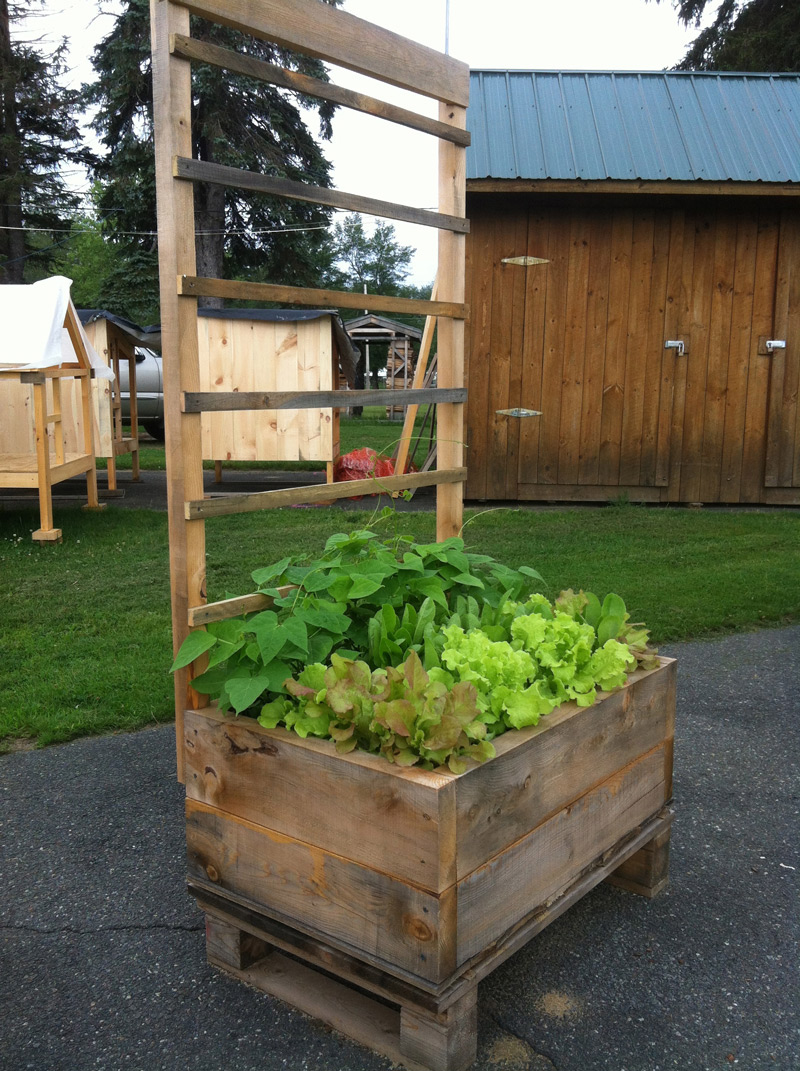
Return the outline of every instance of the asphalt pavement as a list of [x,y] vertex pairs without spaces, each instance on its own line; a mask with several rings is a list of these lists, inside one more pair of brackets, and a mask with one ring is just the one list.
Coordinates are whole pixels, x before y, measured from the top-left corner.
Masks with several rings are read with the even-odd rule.
[[[800,746],[800,626],[662,648],[680,660],[671,884],[652,902],[600,885],[480,985],[478,1071],[700,1071],[724,1069],[791,1071],[800,1067],[800,991],[797,984],[800,862],[800,784],[796,761]],[[5,1071],[280,1071],[385,1071],[391,1064],[276,1000],[236,982],[205,963],[203,919],[185,890],[182,791],[174,777],[174,731],[170,726],[0,757],[0,1067]]]

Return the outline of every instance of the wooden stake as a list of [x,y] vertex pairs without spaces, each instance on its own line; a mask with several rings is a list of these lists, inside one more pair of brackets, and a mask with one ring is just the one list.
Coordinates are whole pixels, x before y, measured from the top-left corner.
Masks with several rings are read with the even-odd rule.
[[[463,303],[465,294],[465,236],[451,232],[439,231],[439,246],[438,297],[444,301]],[[454,215],[463,215],[465,211],[465,149],[450,143],[439,142],[439,211]],[[464,386],[464,320],[440,320],[438,335],[438,387]],[[439,467],[446,469],[460,468],[463,464],[463,402],[438,406],[437,454]],[[437,492],[437,537],[440,541],[460,534],[463,515],[463,484],[439,485]],[[466,126],[466,109],[454,105],[440,104],[439,119],[462,127]]]
[[[165,0],[151,0],[156,184],[159,230],[159,255],[169,533],[173,647],[176,653],[186,635],[188,606],[205,602],[205,535],[203,522],[185,520],[184,501],[203,497],[201,414],[180,414],[181,390],[200,390],[196,297],[177,295],[175,280],[180,275],[196,275],[193,186],[173,180],[172,163],[174,156],[191,156],[191,72],[188,64],[170,56],[170,34],[189,33],[190,12]],[[187,670],[175,673],[176,734],[178,779],[183,781],[183,711],[186,705],[199,706],[199,699],[190,688]]]

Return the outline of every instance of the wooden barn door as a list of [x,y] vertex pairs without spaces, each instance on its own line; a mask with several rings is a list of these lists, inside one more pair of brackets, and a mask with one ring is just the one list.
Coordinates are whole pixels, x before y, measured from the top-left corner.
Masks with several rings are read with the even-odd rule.
[[[662,348],[666,331],[672,329],[673,309],[666,302],[668,279],[678,253],[670,250],[670,215],[578,199],[560,204],[528,204],[507,199],[505,208],[474,213],[470,263],[472,321],[469,375],[469,496],[488,499],[599,499],[617,496],[625,489],[648,488],[644,497],[658,499],[669,478],[673,356]],[[516,408],[541,411],[541,416],[516,418],[501,411]]]
[[[764,354],[769,366],[769,386],[764,484],[766,488],[800,488],[800,403],[798,399],[800,384],[800,214],[793,208],[781,211],[771,341],[776,344],[770,347],[764,335],[758,338],[759,354]],[[797,494],[787,500],[799,501]]]
[[[470,257],[471,340],[469,374],[469,497],[488,499],[607,500],[626,493],[635,500],[675,502],[786,502],[800,500],[793,488],[800,486],[800,216],[794,206],[782,207],[764,198],[681,197],[572,198],[548,202],[509,198],[475,199]],[[540,416],[518,419],[502,411],[517,408],[542,411]],[[767,339],[787,344],[767,352]]]

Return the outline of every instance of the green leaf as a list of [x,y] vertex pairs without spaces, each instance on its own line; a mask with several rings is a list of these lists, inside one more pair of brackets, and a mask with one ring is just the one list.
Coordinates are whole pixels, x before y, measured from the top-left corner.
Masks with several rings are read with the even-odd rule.
[[369,576],[356,576],[352,581],[351,585],[347,594],[349,599],[353,600],[363,598],[376,592],[381,588],[382,584],[381,579],[375,579]]
[[394,608],[389,604],[384,604],[381,610],[381,616],[383,624],[383,635],[388,638],[391,638],[397,628],[398,619]]
[[303,652],[308,654],[309,644],[308,633],[306,623],[302,619],[295,617],[286,619],[283,623],[281,627],[292,643]]
[[185,667],[216,645],[218,641],[214,636],[203,630],[191,631],[182,644],[171,667],[171,673]]
[[251,573],[251,577],[256,584],[261,587],[273,580],[277,577],[281,576],[287,567],[292,561],[291,557],[285,557],[275,564],[258,569]]
[[462,586],[483,590],[485,586],[483,582],[478,578],[466,572],[462,572],[453,576],[452,580],[454,584],[458,584]]
[[288,637],[285,631],[279,627],[276,616],[274,621],[264,620],[254,629],[256,640],[263,662],[268,665],[283,648]]
[[324,629],[329,632],[340,635],[348,631],[351,623],[349,618],[344,614],[322,609],[317,609],[310,607],[299,608],[294,615],[311,626]]
[[414,593],[430,597],[435,602],[447,609],[447,603],[443,591],[441,578],[433,577],[413,578],[409,583],[409,590]]
[[234,711],[238,714],[249,708],[258,698],[265,691],[270,687],[268,676],[256,676],[247,678],[235,678],[227,681],[225,689]]
[[226,661],[230,658],[238,651],[245,646],[246,640],[242,637],[237,643],[230,643],[224,640],[220,640],[216,648],[209,657],[208,664],[208,668],[210,669],[219,664]]
[[598,645],[602,647],[609,639],[616,639],[620,632],[623,626],[623,619],[611,616],[603,616],[597,628],[597,633]]
[[292,676],[292,669],[287,663],[277,660],[270,663],[259,678],[266,681],[265,687],[271,691],[280,693],[285,692],[284,682]]
[[327,570],[318,569],[309,572],[302,582],[302,587],[304,591],[313,594],[322,591],[328,591],[341,574]]
[[586,592],[587,603],[583,613],[584,620],[596,630],[602,616],[602,610],[600,602],[598,598],[594,593]]
[[603,616],[618,618],[624,623],[627,612],[625,604],[621,597],[610,592],[605,598],[602,605],[602,612]]
[[230,675],[226,667],[218,666],[192,679],[191,684],[194,690],[202,694],[215,696],[220,694],[224,687],[226,681]]

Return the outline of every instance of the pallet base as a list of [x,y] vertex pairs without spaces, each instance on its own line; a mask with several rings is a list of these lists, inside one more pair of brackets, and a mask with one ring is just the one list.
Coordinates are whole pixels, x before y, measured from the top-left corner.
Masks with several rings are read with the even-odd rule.
[[538,906],[502,940],[459,969],[455,976],[442,985],[417,984],[410,976],[387,974],[349,954],[232,899],[192,884],[188,886],[206,915],[207,961],[264,992],[282,1000],[411,1071],[465,1071],[477,1056],[477,983],[602,881],[651,898],[666,886],[672,813],[668,807],[595,861],[577,880],[551,903]]

